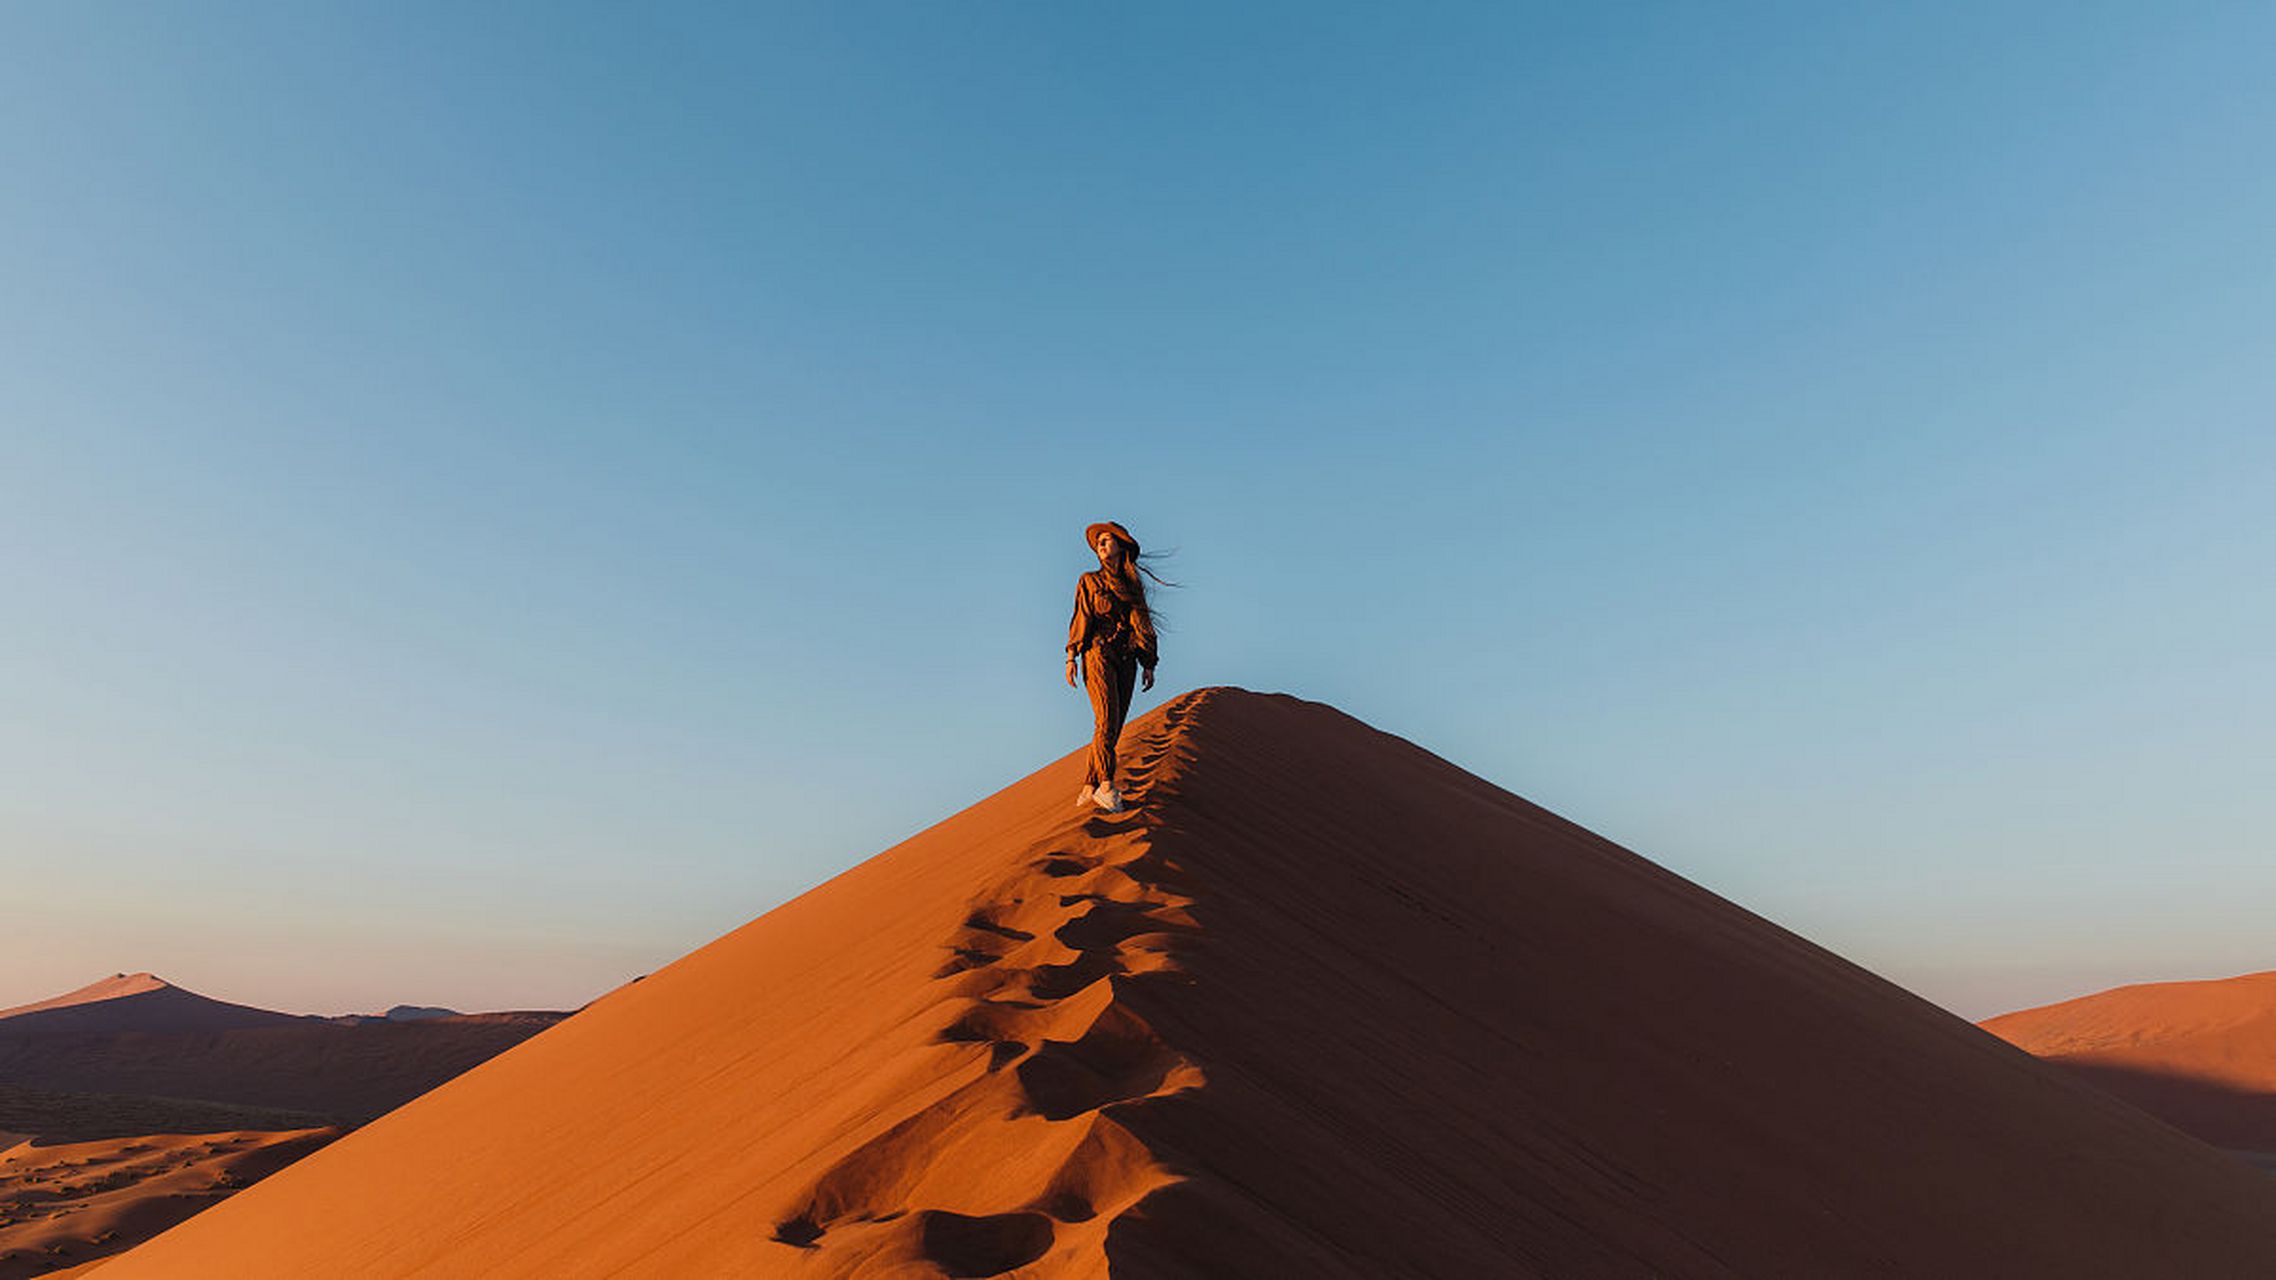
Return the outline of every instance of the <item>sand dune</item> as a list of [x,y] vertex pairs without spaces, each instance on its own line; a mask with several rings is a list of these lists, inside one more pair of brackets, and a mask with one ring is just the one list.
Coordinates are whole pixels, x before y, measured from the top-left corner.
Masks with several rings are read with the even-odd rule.
[[2264,1277],[2276,1273],[2276,1188],[2235,1162],[1843,960],[1424,751],[1314,703],[1206,689],[1141,718],[1125,744],[1137,809],[1104,817],[1071,808],[1082,761],[1073,754],[671,965],[98,1270],[97,1280],[211,1277],[746,1277],[1493,1278]]
[[2261,1153],[2276,1152],[2276,971],[2223,979],[2139,984],[1983,1020],[1985,1029],[2200,1138],[2225,1147]]
[[106,1001],[168,988],[172,985],[148,972],[133,973],[117,973],[69,992],[32,1003],[0,1009],[0,1020],[25,1014]]
[[202,1032],[306,1022],[304,1017],[219,1001],[176,987],[150,973],[118,974],[61,996],[0,1011],[0,1040],[69,1033],[152,1032]]
[[356,1124],[383,1113],[569,1015],[552,1011],[470,1014],[400,1005],[388,1014],[334,1018],[289,1014],[220,1001],[177,987],[150,973],[119,974],[60,996],[0,1012],[0,1087],[166,1099],[187,1099],[321,1115],[329,1123]]
[[74,1271],[90,1261],[126,1250],[336,1138],[338,1130],[320,1129],[295,1132],[230,1132],[190,1136],[150,1136],[53,1146],[16,1145],[0,1151],[0,1280],[17,1280]]

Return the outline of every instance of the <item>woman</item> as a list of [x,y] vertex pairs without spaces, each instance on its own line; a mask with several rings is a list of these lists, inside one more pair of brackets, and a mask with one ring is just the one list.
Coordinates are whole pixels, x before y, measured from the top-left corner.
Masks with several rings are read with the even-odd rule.
[[1067,647],[1066,680],[1073,687],[1081,671],[1093,707],[1095,730],[1085,783],[1076,803],[1093,804],[1111,813],[1123,810],[1123,799],[1115,788],[1116,746],[1134,691],[1133,679],[1142,668],[1142,689],[1152,689],[1157,658],[1156,635],[1140,573],[1153,576],[1139,564],[1139,545],[1123,527],[1112,521],[1089,525],[1084,537],[1098,558],[1100,568],[1080,575]]

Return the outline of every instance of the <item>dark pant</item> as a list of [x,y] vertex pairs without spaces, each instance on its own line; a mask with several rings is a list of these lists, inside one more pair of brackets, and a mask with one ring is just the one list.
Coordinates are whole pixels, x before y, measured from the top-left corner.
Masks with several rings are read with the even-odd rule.
[[1116,747],[1135,688],[1137,667],[1136,655],[1104,647],[1093,647],[1084,656],[1086,686],[1094,711],[1094,735],[1085,784],[1112,783],[1116,771]]

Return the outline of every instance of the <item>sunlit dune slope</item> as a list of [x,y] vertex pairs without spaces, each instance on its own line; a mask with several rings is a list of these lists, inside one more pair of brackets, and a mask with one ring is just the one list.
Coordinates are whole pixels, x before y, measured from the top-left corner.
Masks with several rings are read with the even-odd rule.
[[1123,748],[1137,810],[1103,817],[1074,808],[1081,756],[1067,757],[658,972],[101,1269],[97,1278],[931,1276],[1186,1278],[2001,1277],[2264,1277],[2276,1273],[2276,1189],[2240,1165],[1847,962],[1413,746],[1315,703],[1207,689],[1140,718]]
[[2197,1136],[2226,1147],[2276,1153],[2276,971],[2223,979],[2139,984],[1984,1020],[1983,1028]]

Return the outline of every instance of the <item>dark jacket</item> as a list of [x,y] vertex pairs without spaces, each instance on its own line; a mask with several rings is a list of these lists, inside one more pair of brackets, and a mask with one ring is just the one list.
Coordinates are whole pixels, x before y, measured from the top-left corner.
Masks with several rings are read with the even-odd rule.
[[1157,639],[1150,615],[1142,600],[1127,600],[1117,594],[1101,569],[1083,573],[1078,582],[1067,650],[1071,658],[1097,646],[1112,653],[1135,655],[1141,666],[1151,671],[1157,664]]

